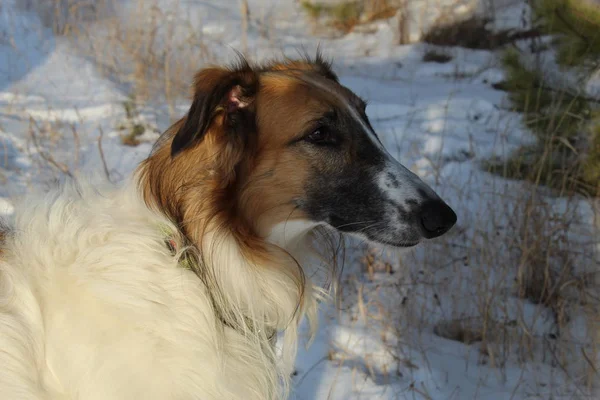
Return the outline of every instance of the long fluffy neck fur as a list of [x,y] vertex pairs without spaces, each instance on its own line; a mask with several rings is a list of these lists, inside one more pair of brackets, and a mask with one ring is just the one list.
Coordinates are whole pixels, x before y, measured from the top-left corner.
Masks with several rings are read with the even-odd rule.
[[[261,359],[266,371],[272,371],[266,384],[274,388],[282,386],[282,393],[273,392],[273,398],[284,398],[288,392],[290,377],[295,359],[298,339],[298,325],[303,315],[308,317],[312,330],[316,328],[317,299],[322,296],[320,292],[304,274],[300,260],[282,248],[247,232],[240,233],[240,227],[233,228],[220,215],[217,192],[223,190],[217,185],[212,185],[209,179],[201,185],[185,181],[181,176],[171,176],[171,171],[181,171],[180,167],[172,165],[168,170],[156,167],[165,162],[164,155],[159,152],[148,159],[137,171],[136,178],[146,203],[151,209],[166,214],[173,223],[173,235],[180,257],[191,257],[191,264],[199,278],[203,281],[212,300],[216,316],[222,321],[223,329],[233,328],[244,335],[246,346],[252,346]],[[273,338],[274,333],[282,334],[281,358],[276,356]],[[194,171],[187,171],[186,176],[199,177]],[[228,344],[223,342],[225,352]],[[183,189],[192,187],[191,192]]]

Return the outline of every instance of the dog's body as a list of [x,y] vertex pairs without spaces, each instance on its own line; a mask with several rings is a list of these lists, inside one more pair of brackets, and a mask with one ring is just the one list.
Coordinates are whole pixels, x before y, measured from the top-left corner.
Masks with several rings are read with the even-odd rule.
[[[298,322],[306,315],[314,317],[319,290],[312,285],[301,257],[306,236],[316,225],[325,225],[394,246],[410,246],[422,239],[441,235],[453,225],[457,217],[425,184],[387,156],[364,115],[364,104],[340,84],[327,65],[318,58],[314,61],[288,62],[255,69],[246,64],[233,69],[207,69],[197,76],[195,98],[188,115],[166,132],[151,155],[124,186],[99,190],[86,185],[71,184],[36,200],[27,200],[17,213],[15,224],[4,236],[0,254],[0,400],[193,399],[276,399],[285,397],[296,348]],[[274,338],[277,332],[283,333],[282,357],[275,357]]]
[[[260,352],[252,337],[222,324],[216,314],[206,287],[194,272],[181,266],[165,242],[166,227],[178,232],[167,218],[148,209],[132,184],[120,189],[111,189],[101,193],[72,186],[33,202],[20,211],[14,230],[7,235],[0,276],[0,399],[99,399],[274,399],[278,381],[277,370],[268,355]],[[235,245],[222,238],[219,244],[233,255],[223,267],[234,279],[246,275],[244,261],[235,258]],[[183,247],[183,242],[176,236],[171,236],[177,245]],[[283,310],[291,320],[295,309]]]

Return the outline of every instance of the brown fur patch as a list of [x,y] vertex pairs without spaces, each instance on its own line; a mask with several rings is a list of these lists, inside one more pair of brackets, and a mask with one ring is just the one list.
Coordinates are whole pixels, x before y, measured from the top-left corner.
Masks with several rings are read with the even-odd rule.
[[[222,99],[213,99],[217,105],[211,111],[210,120],[201,122],[207,124],[206,133],[199,144],[185,150],[185,154],[172,158],[170,148],[174,140],[189,123],[191,118],[201,118],[193,104],[190,113],[167,130],[152,154],[139,168],[140,181],[146,203],[164,212],[176,222],[193,243],[197,244],[208,226],[198,226],[209,223],[229,227],[243,243],[253,242],[249,236],[263,237],[275,223],[288,219],[304,217],[296,208],[292,200],[300,195],[307,177],[308,166],[289,148],[288,143],[299,137],[314,119],[323,112],[327,104],[313,93],[307,84],[298,78],[298,73],[311,73],[326,79],[336,78],[326,62],[319,58],[318,62],[311,63],[305,60],[270,64],[251,71],[247,63],[238,69],[209,68],[197,73],[195,84],[195,101],[214,87],[225,82],[235,85],[241,80],[252,81],[251,74],[256,74],[259,84],[256,93],[248,100],[257,125],[250,132],[239,128],[229,133],[227,110],[222,105]],[[241,72],[245,75],[243,79],[230,77]]]

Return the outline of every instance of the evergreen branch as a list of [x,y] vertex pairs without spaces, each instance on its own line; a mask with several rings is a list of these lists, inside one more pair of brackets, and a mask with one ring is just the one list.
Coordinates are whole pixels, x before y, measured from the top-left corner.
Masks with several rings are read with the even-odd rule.
[[571,24],[563,15],[560,11],[558,7],[554,9],[554,13],[559,20],[563,23],[566,28],[572,32],[581,39],[582,39],[589,48],[590,45],[590,40],[585,35],[580,32],[574,27]]
[[593,103],[600,104],[600,98],[596,98],[587,96],[580,94],[573,93],[565,89],[559,89],[541,85],[535,85],[531,88],[536,89],[550,91],[550,92],[565,95],[572,99],[580,99],[584,101]]

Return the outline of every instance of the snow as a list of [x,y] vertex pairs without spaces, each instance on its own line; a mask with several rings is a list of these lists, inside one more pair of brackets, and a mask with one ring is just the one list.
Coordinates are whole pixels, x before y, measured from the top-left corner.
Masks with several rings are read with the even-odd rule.
[[[333,58],[342,83],[369,100],[368,115],[390,153],[431,184],[455,208],[460,222],[446,240],[426,244],[402,256],[386,249],[369,249],[391,264],[390,271],[365,272],[362,246],[348,239],[348,258],[341,282],[341,307],[323,304],[319,330],[311,348],[299,350],[293,399],[544,399],[583,393],[552,359],[547,348],[560,346],[546,338],[552,330],[551,313],[543,307],[517,298],[513,283],[516,272],[515,257],[505,246],[516,235],[512,221],[527,185],[486,173],[481,165],[492,157],[504,157],[522,145],[533,141],[517,114],[507,111],[505,95],[490,86],[504,77],[493,52],[462,49],[441,49],[453,59],[445,64],[423,63],[422,54],[433,47],[418,43],[396,46],[393,25],[383,20],[339,38],[316,38],[297,4],[272,0],[250,0],[251,21],[247,39],[248,53],[256,60],[294,54],[303,46],[310,52],[320,45],[324,55]],[[65,175],[56,164],[75,174],[103,175],[106,168],[112,181],[124,179],[149,152],[158,132],[167,128],[173,117],[161,98],[139,108],[134,122],[147,127],[138,147],[123,146],[119,127],[127,120],[123,104],[128,100],[130,86],[106,75],[78,44],[65,37],[54,37],[33,10],[27,10],[9,1],[0,5],[0,217],[10,218],[15,201],[32,187],[53,185]],[[235,58],[234,48],[240,49],[243,44],[239,1],[189,2],[123,0],[115,13],[121,23],[144,23],[143,12],[162,12],[168,21],[182,21],[166,40],[166,26],[157,35],[158,48],[175,47],[185,57],[198,49],[188,44],[186,26],[194,26],[213,61],[226,62]],[[531,334],[532,357],[521,359],[514,348],[498,353],[499,341],[467,343],[443,338],[433,332],[441,323],[461,318],[481,324],[484,307],[499,328],[493,332],[517,345],[523,337],[519,324]],[[585,200],[549,198],[551,212],[559,215],[574,207],[578,225],[571,233],[576,239],[593,237],[592,210]],[[503,1],[493,22],[495,29],[522,27],[523,2]],[[574,312],[570,328],[579,342],[585,342],[583,312]],[[107,32],[101,21],[90,23],[89,30],[99,37]],[[410,5],[416,10],[428,10],[429,0],[413,0]],[[181,93],[175,114],[182,115],[186,105],[186,93]],[[56,162],[49,167],[49,156]]]
[[0,199],[0,216],[6,216],[11,215],[14,211],[14,206],[6,199],[1,198],[3,199]]

